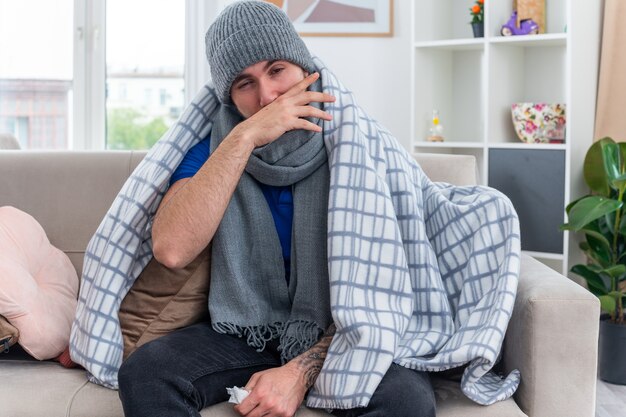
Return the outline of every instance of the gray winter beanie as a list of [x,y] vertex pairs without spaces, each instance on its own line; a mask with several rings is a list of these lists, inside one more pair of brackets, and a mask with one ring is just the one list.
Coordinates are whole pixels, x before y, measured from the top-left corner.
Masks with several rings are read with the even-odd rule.
[[231,103],[230,96],[231,84],[242,71],[249,66],[265,60],[285,60],[298,65],[311,74],[315,69],[310,53],[285,13],[275,5],[259,1],[239,1],[225,8],[209,28],[205,37],[206,52],[216,93],[222,103]]

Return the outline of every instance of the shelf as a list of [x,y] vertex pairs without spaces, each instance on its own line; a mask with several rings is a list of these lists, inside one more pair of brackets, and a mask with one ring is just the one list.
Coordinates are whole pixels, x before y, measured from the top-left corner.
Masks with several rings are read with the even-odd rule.
[[415,143],[414,147],[417,148],[481,148],[485,145],[481,142],[463,142],[459,141],[449,142],[432,142],[420,141]]
[[537,258],[549,260],[555,260],[560,261],[564,260],[564,255],[562,254],[544,252],[526,251],[521,251],[524,253],[532,257]]
[[429,48],[447,50],[479,50],[484,48],[485,43],[500,45],[507,45],[521,47],[537,47],[560,46],[566,46],[567,42],[567,33],[554,33],[552,34],[526,35],[520,36],[496,36],[484,38],[465,38],[415,42],[414,48]]
[[456,39],[460,40],[472,38],[472,29],[470,23],[469,9],[473,6],[475,0],[437,0],[435,1],[411,1],[413,4],[413,38],[415,42],[421,42],[449,40]]
[[416,141],[414,144],[414,148],[458,148],[477,149],[485,147],[489,149],[518,149],[527,150],[531,149],[556,150],[566,150],[566,144],[532,143],[532,144],[520,142],[494,143],[489,143],[485,144],[482,142],[466,142],[462,141],[438,142]]
[[558,46],[566,46],[567,42],[567,33],[557,33],[555,34],[543,34],[535,35],[513,36],[504,37],[506,36],[492,37],[488,38],[488,43],[499,45],[508,45],[522,47],[535,47]]
[[516,143],[490,143],[486,146],[491,149],[521,149],[525,150],[532,149],[555,150],[566,150],[566,144],[554,144],[544,143],[546,144],[538,143],[528,143],[518,142]]
[[444,129],[444,136],[448,142],[463,142],[470,138],[475,139],[484,139],[483,111],[484,105],[483,85],[484,58],[485,54],[484,49],[450,49],[441,45],[460,45],[456,43],[435,41],[423,45],[440,45],[435,47],[414,48],[414,57],[416,64],[413,68],[415,72],[414,96],[420,98],[419,102],[415,102],[413,115],[415,128],[413,138],[424,141],[428,135],[431,123],[433,110],[439,110],[440,121]]
[[[541,42],[527,48],[522,42],[518,48],[509,42],[501,42],[493,45],[489,52],[489,71],[488,130],[488,143],[509,146],[517,143],[517,137],[511,117],[511,104],[523,102],[542,103],[567,103],[567,47],[554,47]],[[565,116],[569,118],[571,109],[567,106]]]
[[[411,2],[411,41],[407,43],[411,56],[411,149],[423,153],[472,155],[477,159],[478,183],[492,186],[506,194],[518,211],[521,228],[521,246],[524,252],[562,273],[566,274],[571,253],[577,242],[569,232],[558,230],[564,219],[563,206],[587,190],[578,172],[593,134],[602,14],[601,2],[585,0],[546,0],[542,34],[503,37],[499,30],[511,17],[513,4],[509,1],[485,1],[485,38],[472,38],[468,12],[476,0],[438,0],[428,2]],[[563,103],[566,107],[567,130],[565,143],[524,143],[518,140],[511,115],[511,104],[522,103]],[[446,142],[427,142],[433,109],[438,111]]]
[[461,39],[443,40],[435,41],[417,42],[414,44],[415,48],[430,48],[444,50],[455,50],[459,51],[468,50],[480,50],[484,48],[485,40],[482,38],[475,39],[473,38],[471,39]]

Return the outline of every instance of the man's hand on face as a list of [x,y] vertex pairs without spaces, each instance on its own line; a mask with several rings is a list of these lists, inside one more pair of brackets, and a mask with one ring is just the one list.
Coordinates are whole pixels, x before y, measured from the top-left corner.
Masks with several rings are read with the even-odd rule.
[[325,120],[331,120],[332,116],[328,113],[309,104],[313,102],[335,102],[335,97],[326,93],[307,91],[307,88],[319,78],[319,72],[307,76],[269,104],[265,106],[236,127],[233,131],[247,132],[254,141],[254,147],[259,147],[272,142],[288,131],[296,129],[301,129],[319,132],[321,127],[304,119],[307,118],[319,118]]
[[292,361],[280,367],[270,369],[256,373],[251,377],[245,388],[251,393],[238,405],[233,408],[241,415],[247,417],[292,417],[302,402],[307,390],[306,382],[302,374]]

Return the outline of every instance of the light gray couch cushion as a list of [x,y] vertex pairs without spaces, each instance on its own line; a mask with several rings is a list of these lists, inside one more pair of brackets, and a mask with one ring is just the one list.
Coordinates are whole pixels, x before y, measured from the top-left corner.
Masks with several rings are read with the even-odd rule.
[[[40,362],[28,360],[5,360],[0,367],[0,380],[5,381],[0,393],[0,415],[5,416],[33,417],[37,416],[98,417],[124,417],[118,392],[87,382],[84,370],[66,369],[53,362]],[[527,417],[512,399],[497,403],[487,407],[474,403],[461,393],[458,382],[444,380],[434,377],[433,384],[437,401],[437,417]],[[200,413],[204,417],[239,417],[228,403],[222,403],[205,409]],[[329,415],[322,411],[301,408],[295,417],[321,417]]]
[[127,178],[146,152],[104,151],[100,152],[76,151],[0,151],[0,206],[11,205],[33,216],[43,227],[51,243],[66,253],[72,262],[80,276],[86,246]]

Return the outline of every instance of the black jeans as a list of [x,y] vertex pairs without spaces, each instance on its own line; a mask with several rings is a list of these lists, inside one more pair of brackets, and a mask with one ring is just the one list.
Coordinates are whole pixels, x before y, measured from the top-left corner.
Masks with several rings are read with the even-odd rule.
[[[157,417],[200,416],[199,410],[228,399],[225,387],[244,386],[253,374],[264,369],[280,366],[280,357],[275,349],[267,348],[261,353],[246,344],[245,340],[213,331],[209,323],[200,323],[174,332],[141,346],[123,363],[119,372],[119,393],[126,417],[137,417],[144,416]],[[369,403],[369,407],[350,410],[335,410],[334,415],[345,417],[365,416],[370,417],[435,417],[435,400],[428,374],[392,364]]]

